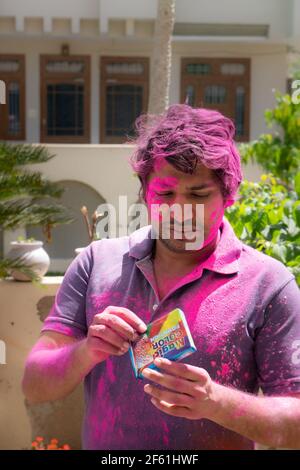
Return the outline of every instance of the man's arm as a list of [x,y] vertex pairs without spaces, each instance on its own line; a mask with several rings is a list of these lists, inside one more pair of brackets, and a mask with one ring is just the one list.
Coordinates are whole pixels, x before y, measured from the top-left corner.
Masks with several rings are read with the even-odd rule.
[[270,447],[281,447],[295,449],[300,449],[300,396],[290,396],[270,397],[253,395],[213,382],[206,370],[191,365],[173,362],[164,359],[160,359],[154,363],[159,367],[160,371],[145,369],[142,374],[148,379],[166,388],[162,389],[146,384],[144,390],[152,396],[151,402],[160,410],[170,415],[190,419],[208,419],[249,439]]
[[300,449],[300,395],[288,396],[256,396],[231,388],[219,384],[215,384],[215,399],[216,407],[210,418],[215,422],[256,442],[270,447],[281,448]]
[[22,384],[23,392],[29,402],[34,404],[58,399],[62,398],[71,393],[93,367],[95,363],[86,346],[86,341],[77,339],[57,332],[48,331],[43,333],[35,345],[27,358]]
[[29,402],[34,403],[57,400],[71,393],[74,389],[90,371],[95,365],[105,360],[111,355],[121,356],[129,350],[129,341],[133,341],[138,334],[145,332],[146,324],[133,312],[126,308],[116,306],[108,306],[104,311],[94,316],[93,321],[88,330],[87,338],[78,339],[56,332],[50,331],[44,332],[28,356],[26,363],[22,386],[25,395]]

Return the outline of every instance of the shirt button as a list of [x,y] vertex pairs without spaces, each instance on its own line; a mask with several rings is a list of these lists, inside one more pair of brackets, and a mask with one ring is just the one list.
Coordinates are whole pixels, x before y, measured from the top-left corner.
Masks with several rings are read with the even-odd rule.
[[156,304],[153,305],[153,310],[155,311],[158,307],[158,305]]

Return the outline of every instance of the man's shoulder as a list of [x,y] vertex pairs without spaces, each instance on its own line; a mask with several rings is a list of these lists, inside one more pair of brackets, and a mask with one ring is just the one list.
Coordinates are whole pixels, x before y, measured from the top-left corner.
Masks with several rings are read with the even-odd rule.
[[140,228],[127,235],[122,235],[118,237],[106,238],[94,241],[90,244],[90,248],[94,256],[99,257],[107,256],[113,259],[119,259],[136,251],[141,245],[145,245],[149,239],[149,234],[151,226],[144,226]]

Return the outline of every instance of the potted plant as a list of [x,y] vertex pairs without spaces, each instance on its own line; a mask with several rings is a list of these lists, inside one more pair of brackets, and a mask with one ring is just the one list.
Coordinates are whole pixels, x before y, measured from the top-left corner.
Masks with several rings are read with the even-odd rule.
[[[24,266],[28,266],[35,274],[38,278],[42,278],[48,270],[50,263],[50,259],[47,253],[43,247],[43,241],[34,239],[33,237],[27,239],[21,236],[19,236],[16,241],[11,241],[10,244],[11,248],[7,256],[8,259],[13,260],[19,260]],[[17,269],[11,268],[11,275],[15,280],[22,281],[30,281],[31,279],[30,275]]]
[[[65,207],[59,204],[56,200],[60,198],[64,190],[59,185],[44,178],[40,172],[27,170],[28,165],[44,163],[54,157],[45,147],[25,144],[12,144],[0,142],[0,183],[1,187],[0,200],[0,232],[9,231],[28,226],[42,226],[46,242],[50,244],[52,237],[52,228],[60,224],[71,223],[74,219],[69,216]],[[27,281],[39,281],[49,267],[49,258],[44,249],[42,240],[18,239],[11,243],[11,250],[7,256],[0,255],[0,279],[11,276],[15,279]]]

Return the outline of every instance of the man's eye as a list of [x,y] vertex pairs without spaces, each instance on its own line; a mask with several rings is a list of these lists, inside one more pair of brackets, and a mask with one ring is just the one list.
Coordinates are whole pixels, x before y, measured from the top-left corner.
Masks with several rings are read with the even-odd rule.
[[193,194],[191,195],[197,198],[205,198],[209,196],[209,194],[200,194],[202,195],[198,194]]
[[172,194],[172,192],[166,192],[162,193],[155,193],[159,196],[171,196]]

